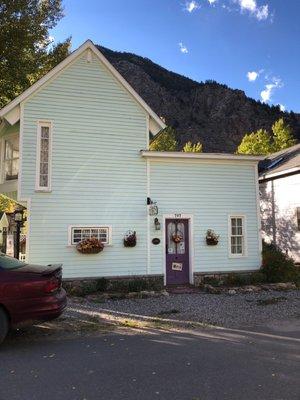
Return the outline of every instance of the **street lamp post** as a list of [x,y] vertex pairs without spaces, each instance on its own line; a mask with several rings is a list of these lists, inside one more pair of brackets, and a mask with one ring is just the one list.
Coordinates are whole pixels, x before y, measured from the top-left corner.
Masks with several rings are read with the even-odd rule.
[[15,248],[15,252],[14,257],[18,259],[19,259],[20,247],[20,236],[23,219],[23,210],[16,210],[14,214],[14,220],[16,223],[16,235]]

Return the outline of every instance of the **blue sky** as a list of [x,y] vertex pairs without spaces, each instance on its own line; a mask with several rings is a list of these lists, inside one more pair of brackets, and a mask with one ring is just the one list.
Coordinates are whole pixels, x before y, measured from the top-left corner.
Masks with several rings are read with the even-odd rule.
[[73,48],[77,47],[88,38],[99,44],[115,50],[132,52],[147,57],[166,68],[192,78],[198,81],[212,79],[231,87],[244,90],[247,95],[270,104],[280,104],[288,110],[300,112],[300,0],[196,0],[192,1],[174,0],[64,0],[65,16],[51,33],[56,41],[62,40],[71,35]]

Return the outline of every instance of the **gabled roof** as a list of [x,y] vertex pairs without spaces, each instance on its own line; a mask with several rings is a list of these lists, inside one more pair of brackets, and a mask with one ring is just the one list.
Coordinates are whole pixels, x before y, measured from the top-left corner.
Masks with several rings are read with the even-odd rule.
[[282,150],[272,154],[260,162],[259,166],[260,180],[275,178],[277,178],[283,175],[291,174],[300,173],[300,143],[287,149]]
[[147,104],[140,96],[121,75],[104,56],[91,40],[87,40],[77,49],[40,79],[21,94],[0,110],[0,118],[5,118],[12,124],[18,121],[20,117],[19,105],[37,90],[66,67],[87,49],[90,49],[111,73],[132,96],[136,101],[149,115],[157,126],[156,132],[166,127],[163,121],[159,117]]

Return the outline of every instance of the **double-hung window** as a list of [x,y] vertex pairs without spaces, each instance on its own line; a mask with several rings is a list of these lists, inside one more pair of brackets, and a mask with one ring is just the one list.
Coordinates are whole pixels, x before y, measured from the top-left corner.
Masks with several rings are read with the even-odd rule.
[[19,164],[19,140],[18,136],[14,136],[14,137],[5,140],[4,143],[4,180],[6,181],[13,180],[18,178]]
[[36,190],[41,191],[51,191],[51,159],[52,137],[52,124],[49,122],[39,122],[38,125],[37,149],[36,176]]
[[229,219],[230,244],[230,248],[229,251],[230,255],[234,257],[235,256],[239,257],[241,256],[245,256],[246,251],[245,250],[246,241],[245,232],[245,217],[243,216],[230,216]]

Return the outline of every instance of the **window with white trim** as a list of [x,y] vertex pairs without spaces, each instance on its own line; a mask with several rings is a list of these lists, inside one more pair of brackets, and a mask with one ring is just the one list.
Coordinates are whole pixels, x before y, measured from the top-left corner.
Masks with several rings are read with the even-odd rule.
[[230,254],[233,256],[241,256],[245,255],[245,221],[243,216],[230,216]]
[[37,164],[36,185],[36,189],[39,190],[49,191],[51,186],[51,151],[52,131],[50,122],[38,122],[38,132],[37,155]]
[[103,244],[107,245],[111,244],[111,228],[106,226],[100,226],[92,227],[94,226],[88,227],[73,226],[69,229],[71,229],[70,234],[71,235],[70,239],[70,243],[71,245],[75,245],[85,239],[96,238],[102,242]]
[[19,166],[19,139],[18,135],[13,137],[5,140],[4,143],[4,180],[6,181],[13,180],[18,178]]

